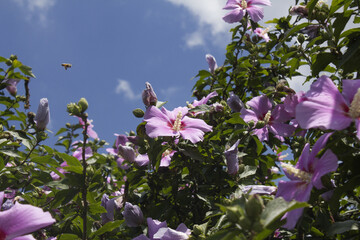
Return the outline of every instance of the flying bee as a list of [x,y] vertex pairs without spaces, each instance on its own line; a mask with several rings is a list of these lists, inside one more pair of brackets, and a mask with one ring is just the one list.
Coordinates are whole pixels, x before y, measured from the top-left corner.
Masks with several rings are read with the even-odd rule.
[[72,64],[68,63],[62,63],[61,66],[62,66],[66,69],[64,70],[67,70],[67,68],[71,68],[72,66]]

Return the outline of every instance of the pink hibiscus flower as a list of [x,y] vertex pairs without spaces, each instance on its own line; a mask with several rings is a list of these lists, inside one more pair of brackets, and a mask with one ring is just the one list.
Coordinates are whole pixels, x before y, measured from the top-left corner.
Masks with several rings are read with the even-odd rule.
[[[320,189],[324,187],[321,180],[322,176],[336,170],[338,166],[338,160],[335,154],[329,149],[319,158],[315,157],[323,147],[324,148],[328,139],[332,133],[328,133],[321,136],[315,144],[311,152],[309,143],[306,144],[298,161],[295,166],[285,163],[281,164],[286,175],[291,181],[279,181],[276,197],[282,197],[287,201],[295,200],[301,202],[307,202],[310,198],[311,192],[313,188]],[[294,228],[303,211],[303,207],[286,213],[284,217],[287,221],[284,227],[290,229]]]
[[203,140],[204,132],[212,131],[212,126],[208,125],[203,120],[199,119],[191,118],[185,115],[189,112],[187,107],[180,107],[176,108],[172,111],[169,111],[165,108],[163,106],[161,110],[154,106],[150,106],[147,110],[143,119],[147,122],[146,127],[146,132],[148,136],[153,138],[161,136],[169,136],[180,137],[190,140],[193,144]]
[[342,130],[350,126],[350,125],[354,120],[357,130],[357,136],[360,140],[360,83],[360,79],[354,80],[342,80],[343,86],[343,90],[341,94],[338,89],[330,78],[324,75],[311,85],[310,90],[305,94],[306,100],[299,103],[296,108],[296,119],[302,128],[306,129],[313,128],[338,130]]
[[228,0],[225,7],[222,9],[229,10],[233,10],[223,17],[223,20],[229,23],[233,23],[238,22],[248,13],[251,19],[255,22],[257,22],[263,19],[264,15],[263,8],[257,5],[263,5],[270,6],[271,4],[270,0]]

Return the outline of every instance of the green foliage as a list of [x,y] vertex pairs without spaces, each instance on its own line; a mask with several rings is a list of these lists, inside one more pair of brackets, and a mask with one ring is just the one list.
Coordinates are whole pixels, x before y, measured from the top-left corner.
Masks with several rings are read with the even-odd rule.
[[[231,91],[244,103],[257,96],[266,95],[275,106],[281,104],[284,98],[295,93],[285,81],[298,76],[312,82],[325,72],[341,87],[341,79],[359,79],[360,65],[360,28],[348,28],[351,21],[356,24],[360,23],[359,1],[333,0],[330,6],[317,0],[302,3],[309,13],[305,16],[289,16],[277,18],[267,22],[274,25],[268,33],[269,41],[265,41],[252,31],[261,25],[248,19],[247,14],[232,31],[232,39],[226,49],[224,63],[214,71],[200,70],[194,79],[193,95],[199,100],[215,90],[218,95],[204,104],[194,107],[188,103],[189,113],[187,117],[200,119],[212,126],[212,131],[205,134],[203,140],[196,143],[180,138],[166,136],[151,138],[147,135],[146,122],[140,123],[136,130],[127,136],[128,142],[122,146],[133,149],[135,157],[148,156],[149,164],[142,165],[122,153],[116,142],[109,151],[115,154],[108,154],[104,148],[107,143],[103,140],[91,138],[89,132],[91,128],[86,111],[89,107],[85,97],[77,103],[70,103],[67,107],[69,114],[81,118],[80,122],[67,124],[56,133],[58,140],[54,147],[44,145],[48,137],[45,131],[37,129],[33,113],[25,113],[30,100],[27,92],[31,78],[35,77],[30,68],[13,55],[8,58],[0,57],[0,165],[0,191],[16,191],[15,202],[22,198],[24,203],[31,204],[51,213],[56,223],[36,233],[37,240],[52,236],[63,239],[131,239],[148,231],[145,220],[139,227],[128,227],[122,214],[125,202],[139,206],[145,217],[167,222],[168,227],[175,229],[182,222],[191,230],[191,239],[273,239],[277,237],[285,239],[323,238],[340,239],[356,239],[359,233],[360,158],[358,151],[360,144],[354,133],[356,126],[334,133],[327,145],[339,159],[339,167],[335,172],[322,177],[323,189],[313,188],[309,202],[286,201],[272,194],[253,194],[244,190],[243,186],[254,185],[276,186],[280,180],[286,179],[282,173],[273,172],[274,168],[281,169],[282,152],[291,153],[295,165],[306,143],[313,145],[325,131],[316,129],[308,130],[301,136],[301,128],[293,135],[279,139],[270,133],[268,141],[262,141],[253,133],[269,123],[265,115],[261,121],[245,121],[240,113],[232,111],[227,101]],[[296,209],[303,209],[302,215],[294,229],[284,229],[285,215]],[[234,158],[239,167],[235,174],[229,174],[228,158],[224,154],[240,139]],[[25,96],[6,92],[9,79],[15,79],[25,86]],[[133,111],[135,117],[142,118],[147,110],[138,108]],[[162,165],[164,158],[170,156],[171,160],[169,167]],[[104,220],[113,209],[115,220]],[[114,205],[112,210],[105,202],[105,194],[111,197],[106,200]],[[167,103],[157,101],[156,107],[160,108]],[[301,66],[307,67],[311,72],[305,73]],[[325,200],[330,191],[331,198]]]

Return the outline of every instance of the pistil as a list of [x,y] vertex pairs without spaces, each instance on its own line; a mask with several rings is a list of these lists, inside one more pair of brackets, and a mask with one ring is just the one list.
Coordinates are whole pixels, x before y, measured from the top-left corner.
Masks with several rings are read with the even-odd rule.
[[179,132],[181,128],[182,113],[180,110],[177,115],[176,119],[173,125],[173,129],[175,132]]
[[287,173],[296,177],[303,181],[310,183],[312,178],[312,174],[309,173],[296,168],[293,165],[285,163],[281,163],[282,168],[285,170],[286,170]]
[[352,101],[350,106],[349,113],[350,117],[352,117],[354,119],[358,118],[359,116],[360,118],[360,87],[357,91],[357,92],[354,97],[353,101]]

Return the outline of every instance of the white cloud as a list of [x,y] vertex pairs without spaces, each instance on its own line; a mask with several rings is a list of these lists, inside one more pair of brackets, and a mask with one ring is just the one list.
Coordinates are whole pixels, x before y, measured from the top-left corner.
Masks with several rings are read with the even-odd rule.
[[123,94],[125,97],[126,98],[130,100],[135,100],[140,98],[141,96],[141,94],[135,94],[130,85],[128,81],[124,80],[118,79],[118,83],[116,87],[115,92],[118,94]]
[[[177,6],[185,7],[197,20],[197,29],[193,32],[185,36],[185,40],[187,47],[203,46],[209,43],[222,47],[229,43],[231,36],[229,30],[237,24],[228,24],[221,18],[228,12],[222,8],[226,5],[226,0],[165,0]],[[292,3],[284,0],[272,0],[272,7],[264,7],[264,14],[265,16],[264,21],[272,20],[275,17],[279,18],[288,14],[288,10]]]
[[[225,12],[221,9],[225,6],[225,0],[165,0],[175,5],[184,7],[196,18],[197,22],[197,28],[194,32],[189,34],[185,37],[185,41],[188,47],[193,47],[201,45],[205,45],[205,40],[211,40],[217,42],[219,36],[224,37],[224,33],[227,33],[231,27],[231,26],[222,20],[222,18]],[[229,37],[226,38],[229,40]]]
[[35,19],[37,18],[40,23],[45,27],[48,21],[47,15],[48,17],[48,11],[55,5],[56,1],[57,0],[13,0],[13,1],[26,10],[27,14],[25,17],[29,20]]

